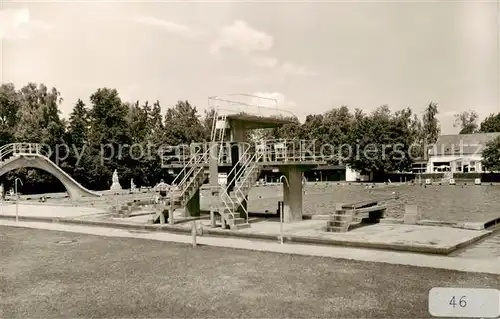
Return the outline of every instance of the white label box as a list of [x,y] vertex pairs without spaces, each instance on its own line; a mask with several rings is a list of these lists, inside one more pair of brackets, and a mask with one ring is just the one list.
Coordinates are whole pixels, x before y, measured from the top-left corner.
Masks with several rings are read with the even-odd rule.
[[495,318],[500,317],[500,291],[496,289],[470,288],[464,288],[436,287],[429,290],[428,308],[431,315],[435,317],[450,317],[473,318]]

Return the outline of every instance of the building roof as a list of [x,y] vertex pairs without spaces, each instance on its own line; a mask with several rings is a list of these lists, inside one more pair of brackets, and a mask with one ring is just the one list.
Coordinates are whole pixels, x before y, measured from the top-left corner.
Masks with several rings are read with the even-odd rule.
[[439,136],[433,148],[430,149],[429,156],[435,156],[458,155],[456,156],[475,154],[481,154],[487,143],[500,136],[500,132],[498,133],[482,133],[468,134],[446,135]]

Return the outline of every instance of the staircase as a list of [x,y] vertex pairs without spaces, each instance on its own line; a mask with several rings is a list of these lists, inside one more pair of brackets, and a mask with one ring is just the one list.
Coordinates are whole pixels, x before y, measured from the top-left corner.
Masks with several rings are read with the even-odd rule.
[[351,223],[355,221],[351,211],[345,210],[341,209],[343,210],[336,210],[331,216],[329,221],[327,221],[327,231],[330,232],[347,232]]
[[[163,223],[168,216],[168,211],[173,218],[174,211],[180,208],[185,208],[188,203],[207,179],[209,175],[209,171],[205,167],[204,162],[210,151],[207,151],[200,156],[192,156],[189,162],[184,167],[174,180],[172,186],[165,199],[161,200],[161,202],[157,204],[157,212],[153,219],[153,223]],[[177,180],[182,176],[182,180],[176,185]],[[169,222],[173,224],[173,220]]]
[[239,229],[251,227],[248,221],[248,212],[246,206],[246,201],[251,188],[254,186],[260,175],[261,171],[261,166],[258,162],[259,158],[263,155],[256,153],[251,157],[246,151],[240,159],[241,168],[235,173],[235,175],[232,180],[227,183],[229,186],[234,180],[235,186],[229,193],[227,188],[223,188],[219,194],[221,202],[218,210],[221,217],[222,224],[222,228]]

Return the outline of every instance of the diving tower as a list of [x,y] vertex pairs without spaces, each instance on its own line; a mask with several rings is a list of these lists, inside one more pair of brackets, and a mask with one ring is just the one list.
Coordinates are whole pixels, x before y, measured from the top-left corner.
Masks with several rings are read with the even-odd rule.
[[[162,157],[162,166],[172,171],[181,168],[174,181],[173,190],[168,194],[166,208],[157,214],[156,222],[164,222],[168,219],[169,223],[175,223],[174,210],[184,207],[184,217],[199,215],[199,188],[208,181],[210,190],[211,216],[213,227],[220,219],[220,225],[225,228],[236,229],[251,226],[248,222],[249,213],[247,208],[248,194],[259,178],[263,168],[271,166],[278,170],[286,177],[283,185],[285,222],[302,220],[303,171],[325,163],[312,141],[302,140],[272,140],[252,139],[251,134],[254,129],[276,128],[293,122],[295,116],[290,112],[279,108],[277,100],[246,94],[232,94],[224,97],[217,96],[209,97],[208,101],[214,115],[211,134],[211,142],[177,146],[172,149],[172,153]],[[225,173],[227,177],[225,183],[219,182],[219,173]]]

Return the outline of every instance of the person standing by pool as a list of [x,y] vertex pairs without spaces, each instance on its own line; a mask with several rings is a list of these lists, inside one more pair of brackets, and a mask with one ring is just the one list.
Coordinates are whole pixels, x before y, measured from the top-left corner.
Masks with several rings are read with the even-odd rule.
[[165,183],[163,179],[161,179],[159,184],[156,185],[156,191],[159,191],[160,197],[162,198],[166,197],[169,186],[167,183]]

